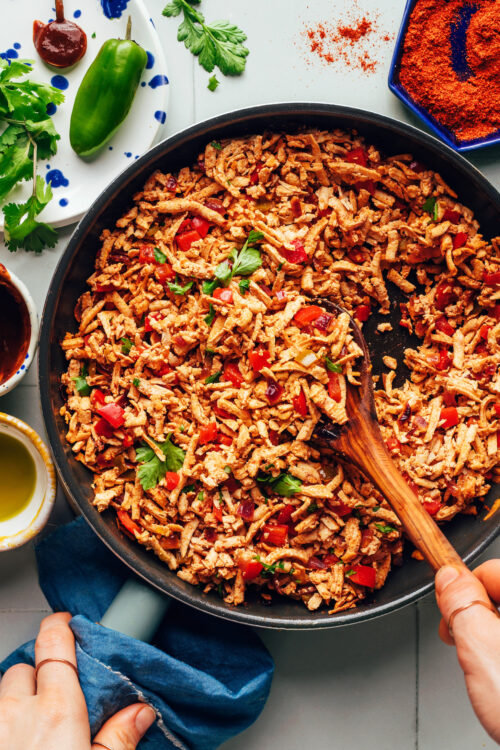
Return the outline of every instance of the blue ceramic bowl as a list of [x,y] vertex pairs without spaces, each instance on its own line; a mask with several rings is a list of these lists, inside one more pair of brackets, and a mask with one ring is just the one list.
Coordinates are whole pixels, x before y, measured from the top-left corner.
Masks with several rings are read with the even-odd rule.
[[[401,84],[399,78],[400,66],[405,38],[411,14],[418,0],[407,0],[402,22],[398,35],[390,69],[388,83],[390,90],[435,133],[449,146],[459,152],[469,151],[500,143],[500,131],[496,131],[488,136],[468,141],[458,141],[453,132],[441,124],[423,107],[415,101]],[[466,36],[471,17],[477,9],[469,0],[464,0],[463,4],[459,13],[459,20],[451,32],[451,65],[458,74],[466,77],[471,74],[466,57]]]

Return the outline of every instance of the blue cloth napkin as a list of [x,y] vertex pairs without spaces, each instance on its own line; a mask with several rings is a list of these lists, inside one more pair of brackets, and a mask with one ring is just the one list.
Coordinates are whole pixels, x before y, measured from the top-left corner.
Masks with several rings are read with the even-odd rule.
[[[173,748],[188,748],[192,750],[211,750],[247,727],[259,716],[268,695],[274,667],[271,657],[257,636],[248,628],[214,618],[173,601],[151,645],[96,625],[131,572],[105,547],[81,517],[41,541],[36,548],[41,588],[54,611],[70,611],[73,615],[70,626],[75,636],[79,674],[89,713],[92,737],[105,721],[118,710],[138,700],[146,701],[156,709],[159,718],[139,744],[140,750],[163,750]],[[18,662],[34,664],[34,640],[19,648],[0,665],[1,673]]]

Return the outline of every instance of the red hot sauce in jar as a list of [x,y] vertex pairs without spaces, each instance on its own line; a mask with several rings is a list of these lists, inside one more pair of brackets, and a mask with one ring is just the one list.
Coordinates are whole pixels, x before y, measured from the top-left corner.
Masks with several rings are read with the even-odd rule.
[[0,385],[4,383],[14,375],[22,364],[28,351],[31,335],[31,327],[28,310],[23,297],[13,285],[8,272],[2,264],[0,264]]
[[64,68],[72,66],[82,58],[87,48],[87,38],[85,33],[78,25],[64,18],[63,0],[56,0],[56,19],[48,24],[35,20],[33,26],[33,39],[35,47],[42,60],[53,67]]

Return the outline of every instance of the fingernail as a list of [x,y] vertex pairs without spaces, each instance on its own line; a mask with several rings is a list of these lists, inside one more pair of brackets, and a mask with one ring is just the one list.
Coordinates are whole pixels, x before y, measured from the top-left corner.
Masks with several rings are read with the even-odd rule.
[[439,569],[436,575],[435,580],[436,586],[439,591],[441,591],[447,586],[455,580],[460,574],[458,570],[450,564]]
[[155,711],[149,706],[144,706],[138,713],[135,720],[136,728],[142,737],[154,722],[156,718]]

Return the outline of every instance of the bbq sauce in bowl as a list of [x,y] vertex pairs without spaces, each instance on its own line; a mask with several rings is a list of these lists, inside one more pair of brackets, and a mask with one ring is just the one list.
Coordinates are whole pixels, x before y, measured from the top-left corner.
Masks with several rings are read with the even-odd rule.
[[36,470],[34,461],[28,450],[23,443],[6,433],[0,432],[0,522],[6,521],[17,515],[26,508],[33,496],[36,484]]
[[31,328],[28,310],[24,299],[10,281],[8,273],[0,264],[0,385],[6,382],[11,376],[15,374],[24,361],[30,344]]

